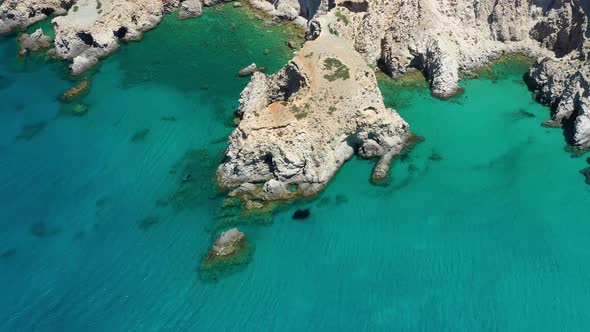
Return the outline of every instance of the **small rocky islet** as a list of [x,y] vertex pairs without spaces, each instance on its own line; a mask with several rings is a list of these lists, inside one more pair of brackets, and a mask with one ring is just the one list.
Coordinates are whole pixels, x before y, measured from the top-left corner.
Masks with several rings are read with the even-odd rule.
[[[354,155],[378,159],[371,178],[375,183],[387,178],[391,162],[417,141],[406,121],[385,104],[378,88],[374,67],[394,78],[415,71],[422,71],[434,96],[445,99],[461,93],[460,74],[474,72],[504,54],[523,54],[536,59],[525,78],[536,100],[552,107],[551,119],[545,125],[563,127],[573,151],[585,151],[590,145],[590,42],[588,38],[588,5],[584,0],[527,2],[465,0],[452,2],[421,1],[337,0],[284,0],[280,1],[250,0],[248,4],[269,14],[269,20],[289,20],[305,29],[305,42],[286,66],[277,73],[267,75],[255,63],[238,71],[238,76],[253,76],[242,93],[236,113],[241,121],[228,138],[228,146],[216,175],[220,189],[245,198],[250,207],[264,206],[261,201],[284,201],[317,194],[322,191],[344,163]],[[140,40],[145,32],[156,27],[165,15],[178,8],[179,19],[200,17],[204,6],[221,5],[227,1],[207,0],[140,0],[136,1],[100,0],[6,0],[0,6],[0,33],[23,29],[39,21],[51,18],[55,38],[48,37],[40,30],[19,36],[21,55],[44,50],[56,59],[69,61],[71,75],[80,75],[117,50],[123,42]],[[17,139],[29,140],[45,128],[44,122],[23,127]],[[72,99],[89,89],[89,79],[85,79],[62,96],[66,100]],[[243,234],[234,229],[220,235],[218,248],[222,248],[228,238],[243,240]],[[142,142],[151,131],[145,127],[129,138],[132,143]],[[81,104],[74,104],[73,113],[83,114],[88,110]],[[51,232],[35,226],[32,235],[44,236]],[[438,161],[443,158],[434,152],[430,160]],[[520,112],[518,116],[530,118],[531,114]],[[218,262],[216,254],[207,263]],[[290,47],[297,49],[296,43],[288,41]],[[586,168],[582,173],[588,179]]]

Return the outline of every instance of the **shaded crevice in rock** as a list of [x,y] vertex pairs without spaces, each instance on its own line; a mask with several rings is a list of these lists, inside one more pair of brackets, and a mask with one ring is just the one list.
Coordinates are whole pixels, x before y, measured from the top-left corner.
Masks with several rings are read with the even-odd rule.
[[359,1],[361,2],[355,1],[344,1],[338,4],[338,5],[347,9],[350,11],[355,13],[366,12],[368,11],[369,3],[366,1]]
[[128,31],[129,30],[125,27],[120,27],[119,29],[113,32],[115,36],[116,37],[120,39],[126,38],[125,37],[126,35]]
[[80,40],[82,40],[85,44],[89,46],[93,46],[95,43],[94,39],[90,33],[83,32],[79,32],[76,34]]

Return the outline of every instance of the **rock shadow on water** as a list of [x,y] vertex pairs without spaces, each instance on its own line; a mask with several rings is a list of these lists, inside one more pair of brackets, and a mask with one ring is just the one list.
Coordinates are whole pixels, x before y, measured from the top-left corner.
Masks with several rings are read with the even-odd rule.
[[213,231],[217,231],[223,229],[243,225],[271,225],[273,222],[273,216],[279,208],[285,208],[287,204],[282,205],[276,202],[246,201],[236,197],[228,197],[221,203],[216,212],[213,226]]
[[145,128],[140,130],[139,130],[132,135],[130,139],[130,142],[133,143],[139,143],[144,141],[150,132],[150,130],[149,128]]
[[138,225],[138,228],[143,231],[147,231],[160,223],[160,218],[156,216],[148,216],[140,221]]
[[57,235],[61,233],[61,228],[57,227],[52,227],[42,222],[38,222],[38,223],[33,224],[30,229],[30,234],[38,238],[49,238]]
[[14,138],[18,141],[19,140],[30,141],[45,129],[47,125],[47,122],[43,121],[42,122],[38,122],[30,124],[28,124],[22,127],[21,132]]
[[441,155],[435,151],[432,151],[432,152],[428,158],[431,161],[441,161],[443,159]]
[[348,197],[346,195],[342,194],[337,194],[335,197],[335,201],[336,205],[340,205],[344,204],[348,202]]

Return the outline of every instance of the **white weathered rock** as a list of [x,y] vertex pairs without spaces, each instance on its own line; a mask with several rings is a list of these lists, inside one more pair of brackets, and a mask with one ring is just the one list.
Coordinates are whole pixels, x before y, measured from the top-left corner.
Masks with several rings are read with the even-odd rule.
[[36,52],[42,49],[51,47],[53,40],[49,37],[44,34],[42,29],[38,29],[33,33],[29,35],[25,33],[21,34],[19,38],[19,49],[20,47],[19,55],[24,55],[30,52]]
[[46,18],[51,15],[62,15],[66,13],[68,8],[74,4],[75,0],[6,0],[0,3],[0,33],[5,33],[17,29],[23,29],[33,24]]
[[210,251],[208,256],[208,260],[217,259],[217,258],[226,257],[236,253],[240,248],[244,240],[245,242],[245,235],[236,228],[233,228],[222,233],[217,239],[213,245]]
[[[335,7],[326,15],[338,17],[337,21],[323,27],[317,18],[310,22],[307,38],[314,39],[320,30],[329,30],[345,39],[372,64],[379,64],[390,76],[397,77],[413,69],[421,70],[427,78],[434,95],[445,98],[459,92],[459,71],[469,72],[484,66],[491,60],[507,53],[521,53],[542,59],[531,70],[528,81],[539,100],[550,105],[555,109],[552,122],[558,123],[579,113],[582,97],[587,90],[588,74],[588,14],[590,10],[590,0],[566,0],[544,1],[534,0],[515,2],[511,0],[456,0],[452,1],[428,0],[336,0]],[[580,145],[581,139],[575,139],[573,144]],[[584,128],[580,120],[575,127]]]
[[179,15],[179,19],[185,19],[189,18],[198,17],[202,15],[202,2],[199,0],[184,0],[180,5]]
[[343,39],[324,31],[316,40],[307,42],[291,62],[279,72],[271,76],[255,73],[250,83],[242,93],[238,113],[242,119],[237,129],[231,134],[225,160],[218,170],[218,179],[221,187],[230,188],[246,183],[265,182],[260,198],[270,200],[289,198],[293,195],[287,188],[288,183],[297,185],[299,195],[308,195],[321,191],[343,163],[355,154],[365,157],[381,157],[390,159],[402,150],[409,134],[408,126],[395,111],[385,107],[373,72],[360,55],[351,48]]
[[260,70],[259,69],[256,64],[252,63],[252,64],[238,71],[238,75],[241,76],[247,76],[251,75],[256,72]]

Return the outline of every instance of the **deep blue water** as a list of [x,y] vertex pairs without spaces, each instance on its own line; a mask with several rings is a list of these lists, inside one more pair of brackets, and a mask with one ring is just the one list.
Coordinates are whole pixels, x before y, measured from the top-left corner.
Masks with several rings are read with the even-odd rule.
[[[233,128],[232,111],[247,80],[235,77],[236,70],[254,61],[275,71],[291,57],[283,42],[287,37],[279,28],[262,28],[229,7],[220,12],[209,10],[203,18],[180,24],[169,18],[141,42],[127,45],[108,59],[91,75],[91,92],[76,101],[89,107],[84,117],[66,114],[58,96],[75,84],[62,66],[33,57],[17,60],[15,38],[0,39],[0,282],[0,331],[234,331],[284,330],[288,331],[589,331],[590,319],[590,224],[587,215],[590,204],[590,189],[578,171],[587,166],[584,158],[571,158],[563,149],[564,141],[560,131],[539,126],[548,116],[548,110],[533,101],[520,78],[523,67],[506,67],[497,80],[481,79],[464,81],[465,95],[447,102],[432,99],[425,87],[404,88],[395,84],[382,83],[384,97],[426,140],[394,164],[391,185],[382,188],[368,183],[373,161],[353,160],[346,164],[322,195],[311,202],[299,203],[275,215],[273,225],[241,227],[256,248],[250,265],[213,283],[200,281],[198,267],[217,229],[215,215],[221,201],[212,181],[229,133]],[[179,183],[188,170],[199,180],[194,186],[179,192]],[[293,221],[290,214],[298,207],[311,208],[310,219]],[[266,48],[271,50],[270,58],[261,53]]]

